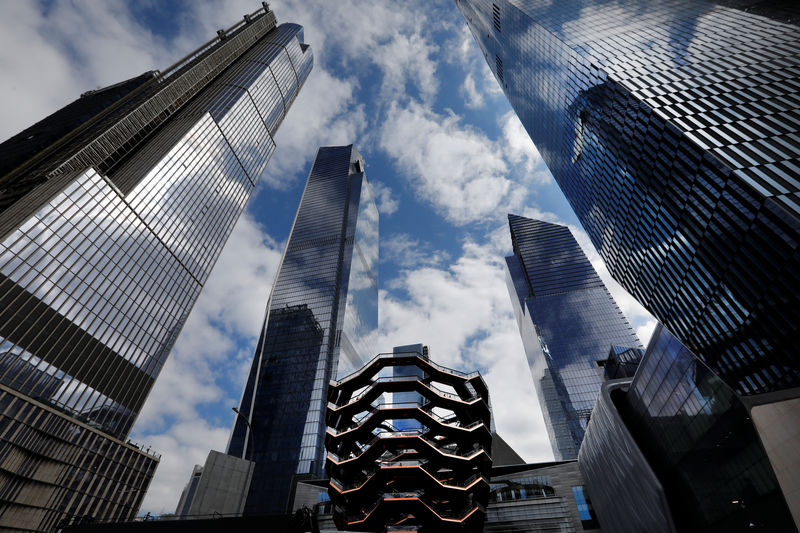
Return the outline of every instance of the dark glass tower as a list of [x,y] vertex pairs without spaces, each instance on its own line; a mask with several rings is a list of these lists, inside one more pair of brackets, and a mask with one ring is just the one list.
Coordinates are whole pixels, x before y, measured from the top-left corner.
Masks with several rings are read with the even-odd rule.
[[274,134],[310,71],[313,60],[299,25],[277,25],[274,13],[262,8],[168,69],[148,73],[107,88],[85,93],[81,98],[0,145],[0,431],[0,529],[50,530],[77,517],[122,521],[134,517],[157,464],[157,458],[125,441],[129,432],[227,238],[274,150]]
[[641,348],[639,341],[596,272],[567,227],[509,214],[514,255],[507,257],[507,282],[514,310],[556,460],[575,459],[603,381],[597,362],[606,359],[612,345]]
[[456,0],[492,71],[613,276],[643,305],[740,394],[753,395],[800,387],[800,351],[796,346],[800,316],[800,136],[800,27],[779,21],[798,21],[798,9],[786,2],[698,1],[689,2],[625,0],[614,2],[575,0]]
[[[579,463],[604,528],[619,533],[693,531],[713,533],[744,532],[797,532],[785,496],[791,501],[797,482],[784,484],[784,493],[776,476],[782,473],[773,467],[757,430],[758,414],[753,415],[734,391],[662,326],[658,325],[634,376],[604,383],[580,452]],[[775,465],[791,472],[791,462],[796,460],[796,442],[789,428],[783,428],[784,438],[793,444],[783,455],[784,463]]]
[[245,507],[245,514],[282,513],[287,510],[293,483],[301,477],[324,477],[325,450],[324,446],[326,397],[329,382],[358,368],[377,352],[373,347],[378,325],[378,213],[364,170],[364,161],[357,151],[351,146],[320,148],[308,179],[267,307],[267,312],[243,394],[227,453],[255,461],[255,469]]

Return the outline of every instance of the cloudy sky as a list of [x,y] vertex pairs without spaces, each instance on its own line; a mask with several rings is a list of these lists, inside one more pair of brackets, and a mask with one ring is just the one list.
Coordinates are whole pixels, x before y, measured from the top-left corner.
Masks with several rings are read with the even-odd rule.
[[[354,144],[364,157],[381,213],[380,314],[382,352],[393,346],[421,342],[428,345],[436,362],[466,370],[480,369],[488,383],[498,430],[527,461],[546,461],[552,458],[504,281],[503,257],[512,252],[506,218],[508,212],[568,224],[645,344],[655,324],[649,314],[613,282],[494,79],[452,0],[377,1],[369,0],[287,0],[269,2],[280,22],[302,23],[315,55],[315,67],[277,135],[278,148],[245,212],[238,223],[155,386],[131,436],[164,454],[141,512],[172,512],[195,463],[202,463],[210,448],[224,451],[247,370],[277,266],[317,146]],[[0,0],[0,141],[75,99],[80,93],[167,66],[261,5],[251,0],[157,0],[130,2],[119,0]]]

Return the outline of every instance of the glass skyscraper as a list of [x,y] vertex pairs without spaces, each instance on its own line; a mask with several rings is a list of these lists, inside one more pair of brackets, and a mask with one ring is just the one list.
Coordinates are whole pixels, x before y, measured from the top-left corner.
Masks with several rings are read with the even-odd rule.
[[572,234],[568,227],[509,214],[514,255],[506,257],[507,284],[553,451],[556,460],[575,459],[603,381],[597,362],[605,361],[612,345],[641,348],[638,339]]
[[629,0],[610,2],[597,0],[456,0],[493,73],[615,279],[741,395],[753,395],[800,387],[800,351],[796,346],[800,309],[800,136],[800,27],[797,7],[778,2]]
[[314,59],[298,24],[276,25],[275,15],[265,6],[168,69],[150,72],[112,86],[83,94],[81,98],[0,145],[0,489],[0,529],[48,530],[82,516],[104,521],[130,519],[136,514],[159,458],[127,442],[127,436],[225,242],[275,148],[274,134],[310,71]]
[[378,323],[378,211],[365,173],[363,159],[353,146],[320,148],[308,178],[268,303],[265,320],[242,397],[227,453],[255,461],[255,466],[244,514],[285,513],[294,483],[303,477],[324,478],[325,449],[324,444],[327,389],[330,380],[346,375],[360,367],[377,352],[374,346]]

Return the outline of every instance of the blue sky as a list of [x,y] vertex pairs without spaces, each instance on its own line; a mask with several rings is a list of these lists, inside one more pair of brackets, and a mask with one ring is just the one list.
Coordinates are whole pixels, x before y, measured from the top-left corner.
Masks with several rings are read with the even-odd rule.
[[[276,269],[317,146],[352,144],[364,155],[381,214],[380,311],[382,352],[398,344],[426,343],[437,362],[466,370],[480,369],[489,385],[498,430],[529,462],[552,459],[504,281],[503,257],[511,252],[506,219],[507,212],[568,223],[645,344],[655,324],[650,315],[613,282],[499,88],[453,1],[290,0],[270,2],[280,22],[301,23],[315,55],[315,68],[277,135],[277,151],[234,231],[155,386],[131,436],[164,454],[141,511],[172,512],[195,463],[202,463],[209,449],[224,450],[258,330]],[[76,98],[82,92],[158,68],[164,68],[259,6],[259,2],[232,0],[156,1],[88,0],[36,2],[23,0],[0,2],[0,107],[0,138],[4,139]]]

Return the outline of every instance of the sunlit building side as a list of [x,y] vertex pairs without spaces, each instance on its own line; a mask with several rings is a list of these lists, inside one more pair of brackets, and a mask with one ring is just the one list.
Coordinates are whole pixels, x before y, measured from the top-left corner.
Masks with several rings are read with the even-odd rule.
[[266,5],[164,71],[153,71],[109,87],[87,92],[79,99],[0,145],[0,422],[0,530],[48,530],[79,520],[125,520],[135,516],[158,462],[158,456],[127,441],[128,434],[224,244],[275,148],[274,134],[312,68],[313,58],[299,25],[278,23]]
[[569,229],[565,226],[513,215],[508,215],[514,253],[506,258],[506,281],[553,452],[555,460],[576,459],[577,455],[603,379],[598,363],[607,359],[610,346],[619,345],[634,349],[641,347],[636,335]]

